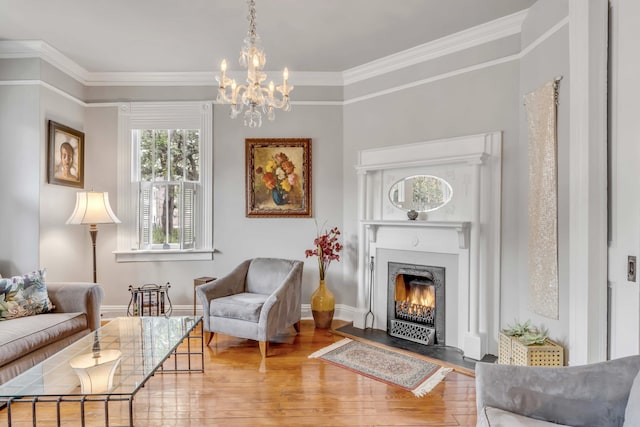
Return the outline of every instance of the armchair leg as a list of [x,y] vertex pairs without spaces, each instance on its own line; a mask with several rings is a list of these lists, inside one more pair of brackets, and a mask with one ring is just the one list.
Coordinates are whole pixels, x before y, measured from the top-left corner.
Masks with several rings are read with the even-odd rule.
[[209,345],[214,335],[214,332],[211,332],[205,331],[205,336],[208,335],[208,337],[207,341],[206,346],[210,346]]
[[301,321],[299,321],[293,324],[294,328],[298,334],[299,332],[300,334],[301,326]]
[[263,358],[266,358],[268,353],[269,343],[268,341],[259,341],[259,346],[261,354]]

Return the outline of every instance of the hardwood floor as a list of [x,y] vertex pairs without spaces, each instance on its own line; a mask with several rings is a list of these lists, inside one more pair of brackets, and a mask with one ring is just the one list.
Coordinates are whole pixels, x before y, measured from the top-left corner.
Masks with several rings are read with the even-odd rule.
[[[222,335],[216,336],[205,350],[205,373],[156,374],[134,398],[134,417],[136,426],[193,426],[475,426],[476,419],[475,398],[475,381],[473,377],[452,371],[428,396],[417,398],[410,392],[385,384],[307,356],[317,350],[343,338],[328,331],[314,329],[313,321],[303,321],[300,335],[282,336],[280,342],[270,344],[268,359],[262,360],[257,342]],[[62,418],[64,427],[78,425],[79,404],[63,404]],[[31,426],[31,414],[29,404],[13,409],[14,426]],[[127,414],[127,405],[112,404],[109,409],[111,425],[124,424]],[[103,425],[103,404],[87,408],[87,426]],[[43,406],[38,407],[38,426],[55,425],[55,409]],[[6,421],[5,409],[0,412],[0,424]]]

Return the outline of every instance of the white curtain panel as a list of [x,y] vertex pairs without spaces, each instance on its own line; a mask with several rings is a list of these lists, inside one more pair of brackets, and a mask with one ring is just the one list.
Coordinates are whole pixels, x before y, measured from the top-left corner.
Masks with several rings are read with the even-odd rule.
[[528,126],[528,178],[528,269],[530,300],[530,309],[537,314],[558,320],[558,276],[557,187],[557,140],[556,136],[557,98],[558,79],[553,79],[525,96],[525,104]]

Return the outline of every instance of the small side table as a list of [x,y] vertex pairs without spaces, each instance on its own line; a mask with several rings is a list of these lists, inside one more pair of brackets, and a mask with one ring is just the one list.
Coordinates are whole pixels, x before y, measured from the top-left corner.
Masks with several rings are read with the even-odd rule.
[[193,300],[193,315],[196,315],[197,300],[196,295],[196,287],[197,287],[206,283],[218,279],[215,277],[211,277],[203,276],[205,277],[201,277],[194,279]]
[[168,294],[170,285],[167,281],[166,285],[147,284],[137,287],[130,285],[129,290],[131,294],[131,298],[127,310],[127,316],[170,316],[172,309],[172,304]]

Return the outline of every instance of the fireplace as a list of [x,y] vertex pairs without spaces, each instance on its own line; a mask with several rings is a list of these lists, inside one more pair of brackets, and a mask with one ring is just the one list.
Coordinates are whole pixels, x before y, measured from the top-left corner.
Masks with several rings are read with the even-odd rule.
[[387,332],[393,336],[428,345],[445,345],[445,296],[444,285],[445,269],[441,267],[426,266],[393,262],[388,262]]
[[[500,307],[501,237],[501,164],[502,138],[501,131],[483,134],[375,148],[358,152],[358,227],[357,306],[353,317],[354,327],[384,330],[406,329],[411,340],[417,336],[427,342],[460,348],[467,357],[479,360],[486,354],[497,352]],[[429,175],[443,178],[452,186],[452,200],[442,209],[421,213],[417,220],[407,220],[407,213],[391,202],[390,190],[399,181],[415,175]],[[396,317],[396,301],[395,272],[392,279],[393,291],[389,289],[389,262],[410,264],[401,268],[419,269],[415,274],[406,271],[402,279],[405,284],[398,293],[410,293],[412,287],[432,286],[436,301],[435,308],[418,308],[417,323],[410,303],[400,303],[400,314]],[[446,269],[446,286],[443,278]]]

